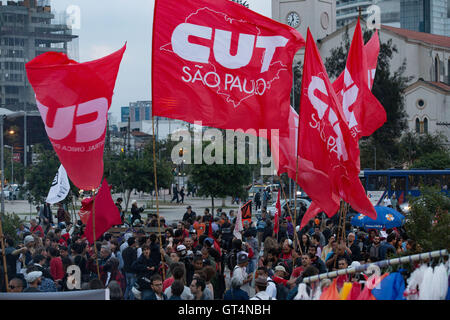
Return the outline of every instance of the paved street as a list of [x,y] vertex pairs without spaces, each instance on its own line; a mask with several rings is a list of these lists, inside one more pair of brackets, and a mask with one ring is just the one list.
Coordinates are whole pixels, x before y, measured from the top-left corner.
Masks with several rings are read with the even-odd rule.
[[[180,220],[185,212],[188,205],[191,205],[193,210],[199,215],[203,215],[204,209],[207,207],[211,209],[211,198],[191,197],[185,197],[184,204],[170,203],[171,195],[168,195],[166,190],[166,193],[159,196],[160,203],[159,207],[161,216],[165,218],[167,222],[170,222]],[[26,200],[17,200],[13,201],[5,200],[5,213],[16,213],[24,220],[29,221],[30,217],[36,216],[36,210],[34,205],[30,205]],[[148,212],[156,213],[156,207],[155,198],[147,194],[140,197],[139,194],[132,194],[128,208],[128,213],[130,212],[131,200],[136,199],[139,207],[143,206],[146,208],[145,213]],[[231,199],[229,196],[225,202],[225,211],[228,211],[232,209],[238,209],[238,205],[235,204],[231,205]],[[220,207],[222,207],[222,199],[215,199],[214,204],[215,210]],[[124,197],[120,194],[112,194],[114,201],[119,197]],[[81,205],[79,200],[75,205],[78,209]],[[54,209],[53,213],[56,214],[57,207],[55,206],[51,208]],[[69,209],[72,214],[73,211],[73,206],[70,206]]]

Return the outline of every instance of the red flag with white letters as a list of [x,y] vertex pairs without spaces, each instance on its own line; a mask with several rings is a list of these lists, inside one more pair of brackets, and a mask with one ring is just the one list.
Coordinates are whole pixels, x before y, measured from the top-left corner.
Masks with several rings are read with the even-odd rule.
[[44,123],[46,131],[55,151],[73,183],[80,189],[90,190],[99,187],[103,173],[103,155],[108,111],[111,103],[117,75],[122,57],[126,48],[126,44],[123,48],[107,56],[97,60],[81,63],[71,60],[64,53],[48,52],[40,55],[26,64],[27,76],[35,92],[37,105]]
[[205,126],[226,129],[241,129],[245,131],[249,129],[279,129],[281,136],[288,136],[288,128],[282,124],[288,122],[292,79],[292,66],[294,54],[306,43],[299,32],[285,24],[275,21],[228,0],[155,0],[152,61],[152,104],[153,115],[183,120],[191,123],[200,122]]
[[[364,47],[361,28],[358,20],[349,52],[346,69],[333,83],[333,87],[342,106],[353,137],[358,140],[363,136],[369,136],[386,122],[386,113],[384,108],[370,91],[373,86],[377,66],[377,62],[380,49],[380,44],[377,30],[375,33]],[[302,222],[302,227],[311,219],[321,211],[319,206],[313,202],[306,212]],[[362,189],[358,184],[359,193]],[[358,160],[357,167],[360,168]],[[368,204],[360,204],[364,206]]]
[[316,204],[312,209],[320,207],[329,216],[333,216],[338,211],[340,198],[348,202],[354,209],[371,217],[376,217],[376,213],[372,205],[366,196],[364,190],[358,177],[359,173],[359,148],[357,142],[352,136],[341,107],[332,86],[310,31],[308,33],[303,73],[298,145],[299,166],[298,179],[300,185]]
[[371,91],[376,69],[378,55],[380,48],[379,44],[378,33],[375,34],[365,47],[361,27],[358,18],[353,38],[349,51],[346,67],[343,73],[335,82],[333,86],[342,104],[342,108],[353,137],[358,140],[363,136],[369,136],[386,122],[386,112],[384,108]]

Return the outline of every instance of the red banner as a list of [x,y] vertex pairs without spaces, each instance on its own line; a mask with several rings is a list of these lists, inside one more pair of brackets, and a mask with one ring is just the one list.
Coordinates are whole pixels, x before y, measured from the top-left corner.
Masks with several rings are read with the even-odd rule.
[[318,51],[313,38],[308,29],[308,35],[303,73],[302,86],[301,107],[298,144],[299,168],[299,181],[301,186],[316,204],[315,206],[323,209],[328,216],[334,215],[338,211],[340,198],[345,199],[354,209],[371,217],[376,217],[376,212],[366,196],[358,177],[359,171],[359,148],[356,140],[352,136],[341,106],[333,89]]
[[270,19],[228,0],[205,0],[201,1],[189,0],[156,0],[154,16],[152,69],[153,115],[183,120],[192,123],[200,120],[204,126],[226,129],[279,129],[282,136],[288,136],[288,127],[281,125],[288,122],[292,80],[292,66],[294,54],[305,44],[303,37],[295,29]]
[[103,173],[103,153],[108,111],[111,104],[115,83],[121,60],[127,45],[110,55],[97,60],[84,63],[79,63],[69,59],[64,53],[50,52],[44,53],[26,64],[28,78],[36,94],[37,106],[45,125],[46,131],[55,151],[73,183],[80,189],[93,189],[99,186]]

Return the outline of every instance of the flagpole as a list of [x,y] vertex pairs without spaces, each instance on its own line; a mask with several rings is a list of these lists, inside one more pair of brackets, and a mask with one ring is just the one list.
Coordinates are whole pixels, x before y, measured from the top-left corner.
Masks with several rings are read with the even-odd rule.
[[[153,166],[154,172],[155,190],[157,214],[158,230],[160,249],[162,248],[161,232],[160,227],[159,205],[158,194],[157,175],[156,166],[156,162],[155,141],[155,131],[154,120],[154,116],[152,116],[153,142]],[[163,282],[165,279],[164,258],[164,255],[160,252],[161,256],[162,266],[163,278]]]
[[8,293],[9,291],[9,283],[7,271],[6,255],[5,251],[4,236],[2,227],[3,213],[1,214],[0,225],[0,239],[2,252],[3,260],[4,272],[5,282],[6,280],[5,286]]
[[94,250],[96,258],[96,264],[98,279],[100,279],[100,275],[98,259],[98,252],[96,244],[96,240],[95,223],[95,189],[92,189],[93,195],[93,207],[92,216],[93,234],[93,238]]

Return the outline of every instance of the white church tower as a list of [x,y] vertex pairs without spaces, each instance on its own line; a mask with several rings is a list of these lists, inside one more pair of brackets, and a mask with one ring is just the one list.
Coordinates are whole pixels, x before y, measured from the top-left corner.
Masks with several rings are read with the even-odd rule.
[[[272,19],[289,25],[299,31],[306,40],[307,32],[307,28],[309,27],[313,36],[316,41],[325,37],[336,31],[336,0],[272,0]],[[302,49],[297,55],[302,55],[303,51]],[[299,60],[297,56],[295,60]]]

